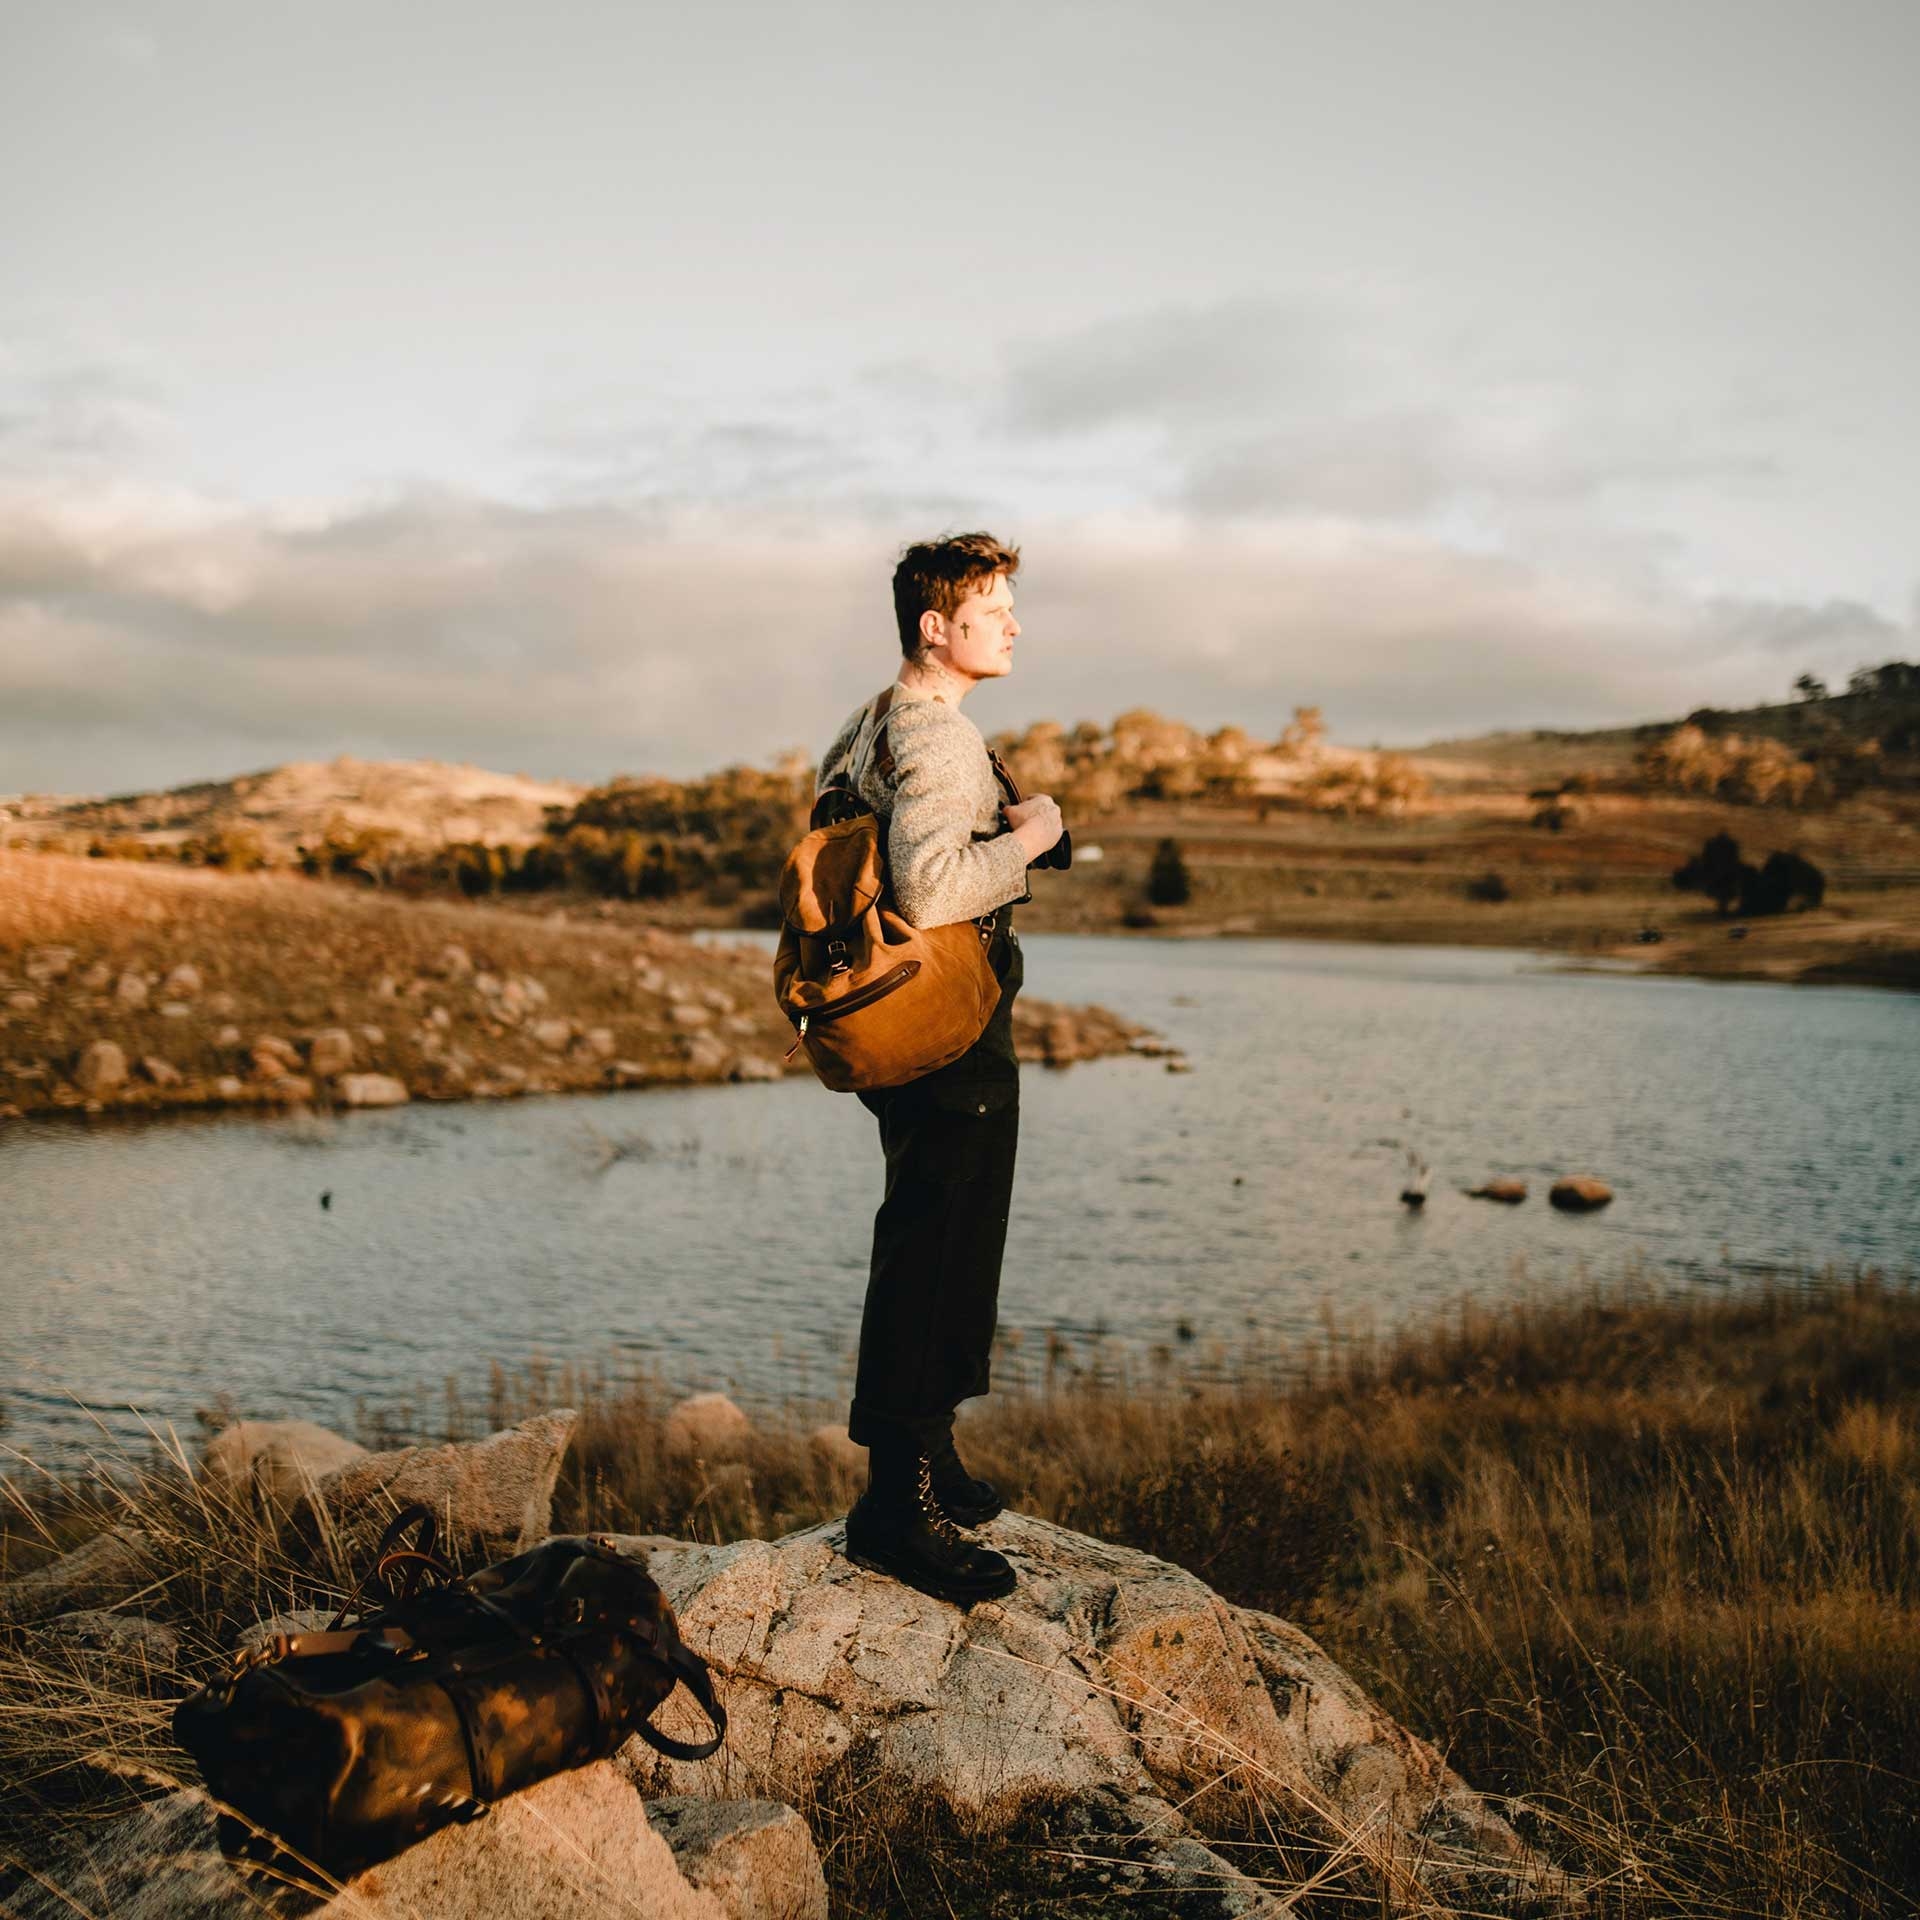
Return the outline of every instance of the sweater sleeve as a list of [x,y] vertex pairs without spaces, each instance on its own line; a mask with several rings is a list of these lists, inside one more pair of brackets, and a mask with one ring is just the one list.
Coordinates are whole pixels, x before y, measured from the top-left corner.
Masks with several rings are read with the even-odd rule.
[[888,859],[895,898],[905,919],[919,928],[977,918],[1025,892],[1027,856],[1010,831],[982,841],[973,841],[975,759],[984,764],[984,748],[970,723],[928,702],[904,709],[889,731],[895,760],[895,789],[889,822]]

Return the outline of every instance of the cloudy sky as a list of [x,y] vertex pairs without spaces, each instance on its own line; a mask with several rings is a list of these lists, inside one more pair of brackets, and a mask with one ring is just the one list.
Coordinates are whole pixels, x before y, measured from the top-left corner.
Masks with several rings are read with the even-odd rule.
[[1105,719],[1130,704],[1276,734],[1295,703],[1323,705],[1339,739],[1405,743],[1500,725],[1595,725],[1783,695],[1792,677],[1920,652],[1920,10],[1906,0],[1259,4],[787,5],[228,3],[0,4],[0,790],[118,791],[335,753],[454,758],[554,777],[690,771],[812,747],[895,667],[887,578],[906,539],[981,524],[1025,547],[1017,671],[968,705],[989,732],[1042,716]]

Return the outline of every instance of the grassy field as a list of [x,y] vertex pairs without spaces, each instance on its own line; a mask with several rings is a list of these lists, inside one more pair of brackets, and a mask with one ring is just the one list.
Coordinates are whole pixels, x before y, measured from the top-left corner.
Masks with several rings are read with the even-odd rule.
[[[1333,1345],[1306,1374],[1251,1371],[1230,1389],[1191,1386],[1172,1359],[1129,1381],[1065,1344],[1014,1363],[962,1434],[971,1463],[1001,1481],[1016,1508],[1177,1560],[1232,1598],[1302,1623],[1401,1719],[1431,1739],[1482,1790],[1510,1796],[1530,1837],[1605,1884],[1599,1911],[1643,1915],[1910,1915],[1920,1875],[1920,1383],[1920,1289],[1873,1275],[1831,1276],[1757,1293],[1662,1296],[1634,1282],[1492,1315],[1468,1306],[1394,1341]],[[719,1478],[670,1460],[659,1443],[666,1402],[654,1386],[538,1365],[496,1370],[488,1404],[370,1409],[367,1437],[479,1431],[548,1404],[583,1408],[554,1523],[712,1539],[775,1534],[843,1510],[855,1484],[805,1440],[821,1408],[764,1415],[744,1474]],[[937,1806],[898,1802],[852,1776],[830,1778],[809,1813],[826,1856],[837,1912],[851,1916],[1157,1912],[1060,1855],[1040,1806],[987,1851]],[[16,1638],[0,1669],[0,1817],[39,1844],[62,1822],[96,1815],[181,1763],[164,1738],[164,1706],[77,1681]],[[132,1503],[182,1570],[165,1599],[209,1663],[242,1624],[334,1586],[208,1520],[178,1476],[157,1465],[131,1491],[54,1496],[15,1473],[0,1551],[15,1572]],[[1192,1810],[1251,1873],[1293,1885],[1311,1862],[1274,1838],[1281,1812],[1242,1800]],[[1362,1874],[1304,1901],[1307,1916],[1387,1911]]]
[[[1102,858],[1036,877],[1026,923],[1038,930],[1114,931],[1133,924],[1176,935],[1231,934],[1525,947],[1702,976],[1920,986],[1920,809],[1862,796],[1833,808],[1802,813],[1674,797],[1597,794],[1578,797],[1576,818],[1556,833],[1530,824],[1536,806],[1523,792],[1501,793],[1480,780],[1460,792],[1437,791],[1396,818],[1370,820],[1221,806],[1135,805],[1113,818],[1076,824],[1076,846],[1100,846]],[[1732,833],[1751,857],[1795,849],[1823,868],[1830,886],[1823,908],[1741,923],[1738,937],[1705,897],[1676,891],[1669,876],[1720,830]],[[1153,849],[1166,837],[1176,841],[1192,879],[1192,897],[1184,907],[1143,910]]]

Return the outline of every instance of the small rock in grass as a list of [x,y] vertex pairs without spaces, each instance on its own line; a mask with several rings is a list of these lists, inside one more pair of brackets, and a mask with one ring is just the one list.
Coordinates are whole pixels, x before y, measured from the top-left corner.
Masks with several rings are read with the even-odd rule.
[[754,1431],[746,1415],[727,1395],[715,1392],[696,1395],[680,1402],[669,1412],[662,1431],[665,1451],[676,1458],[699,1457],[710,1464],[743,1458]]
[[83,1052],[75,1072],[75,1084],[90,1097],[96,1097],[121,1087],[128,1078],[128,1066],[124,1051],[114,1042],[101,1040],[93,1043]]

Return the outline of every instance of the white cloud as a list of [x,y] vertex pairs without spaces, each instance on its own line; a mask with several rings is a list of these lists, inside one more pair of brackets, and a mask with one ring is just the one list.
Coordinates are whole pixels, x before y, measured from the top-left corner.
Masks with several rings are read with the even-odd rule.
[[[678,774],[822,744],[844,712],[895,669],[888,585],[900,520],[595,506],[530,509],[438,491],[299,522],[174,496],[37,505],[16,491],[0,496],[0,789],[116,790],[211,777],[297,755],[435,756],[583,780],[648,769]],[[1025,632],[1014,677],[977,693],[971,710],[988,731],[1042,716],[1104,719],[1132,704],[1272,735],[1299,702],[1323,705],[1338,737],[1406,742],[1501,724],[1596,725],[1780,695],[1803,668],[1838,676],[1913,639],[1862,608],[1692,603],[1667,593],[1547,576],[1502,553],[1463,553],[1432,537],[1319,514],[1208,525],[1168,512],[1001,524],[1027,551],[1019,588]]]

